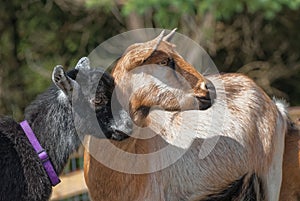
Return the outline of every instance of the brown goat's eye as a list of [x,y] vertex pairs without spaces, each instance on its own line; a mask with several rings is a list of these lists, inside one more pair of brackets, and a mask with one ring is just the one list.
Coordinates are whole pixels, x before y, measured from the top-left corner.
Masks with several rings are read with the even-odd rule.
[[163,66],[167,66],[173,69],[174,71],[175,69],[175,63],[173,59],[172,58],[168,58],[168,59],[163,60],[160,62],[156,64]]
[[160,62],[159,61],[158,65],[165,66],[169,65],[168,64],[168,60],[164,60]]

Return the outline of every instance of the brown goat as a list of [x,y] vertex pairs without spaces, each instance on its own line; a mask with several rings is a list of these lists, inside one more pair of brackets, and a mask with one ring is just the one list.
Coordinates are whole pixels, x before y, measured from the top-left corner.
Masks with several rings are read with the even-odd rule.
[[[124,106],[129,105],[129,110],[132,118],[137,125],[142,126],[147,126],[148,122],[146,117],[151,107],[158,105],[166,110],[173,111],[195,109],[208,109],[211,105],[211,95],[209,91],[210,82],[199,73],[174,50],[174,45],[168,42],[172,37],[175,31],[174,29],[171,33],[164,37],[164,31],[156,38],[145,43],[138,43],[130,46],[118,61],[112,72],[117,87],[120,91],[121,96],[119,98]],[[156,67],[150,64],[155,64],[160,65]],[[160,79],[153,79],[154,75]],[[164,80],[164,83],[157,80]],[[174,70],[177,72],[174,76]],[[125,100],[130,102],[122,102]],[[163,66],[167,67],[164,70]],[[146,66],[143,68],[140,66]],[[137,80],[134,82],[131,80]]]
[[285,149],[283,161],[283,174],[281,191],[280,196],[280,201],[300,201],[300,108],[297,107],[289,109],[289,113],[294,124],[290,126],[289,131],[285,138]]
[[[137,125],[148,128],[135,128],[132,137],[120,142],[112,142],[91,138],[88,143],[90,151],[98,154],[93,155],[85,151],[85,178],[92,200],[103,201],[119,200],[154,201],[177,201],[181,200],[198,201],[216,201],[227,200],[238,201],[243,200],[274,201],[278,200],[282,177],[282,160],[284,148],[284,137],[286,130],[286,123],[285,108],[279,103],[274,103],[254,82],[245,76],[238,74],[228,74],[203,77],[196,70],[174,51],[174,46],[165,40],[155,40],[129,47],[115,67],[112,74],[122,94],[128,93],[128,82],[124,85],[121,81],[126,78],[131,83],[138,82],[137,77],[132,76],[131,71],[146,63],[166,64],[173,59],[176,64],[175,70],[189,82],[196,96],[200,96],[200,109],[206,110],[193,110],[179,111],[182,104],[174,105],[177,101],[162,101],[160,97],[170,100],[169,96],[158,95],[159,91],[149,91],[148,79],[143,86],[148,90],[139,92],[141,96],[124,96],[129,98],[129,112]],[[201,108],[202,98],[206,100],[209,94],[216,92],[216,98],[213,105]],[[158,104],[165,110],[155,109],[139,113],[143,106],[150,108]],[[187,103],[187,109],[194,109],[187,100],[183,105]],[[152,42],[156,45],[153,51],[153,45],[149,48]],[[209,86],[212,82],[214,90]],[[153,158],[151,153],[157,153]],[[141,58],[138,52],[143,53]],[[163,149],[167,151],[158,152]]]

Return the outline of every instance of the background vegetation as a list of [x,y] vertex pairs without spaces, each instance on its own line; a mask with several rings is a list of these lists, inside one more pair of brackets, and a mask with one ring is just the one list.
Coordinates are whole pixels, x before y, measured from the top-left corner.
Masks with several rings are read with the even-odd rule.
[[272,96],[283,97],[289,101],[291,105],[300,105],[300,35],[298,30],[300,15],[300,0],[191,0],[150,0],[146,1],[134,0],[34,0],[23,1],[19,0],[2,0],[0,6],[0,114],[10,115],[18,120],[22,119],[23,110],[35,96],[44,90],[49,85],[51,72],[54,66],[58,64],[72,67],[79,58],[88,54],[103,41],[113,36],[126,31],[138,28],[152,27],[172,29],[178,26],[178,32],[186,35],[202,45],[210,55],[220,71],[227,72],[242,72],[250,76]]

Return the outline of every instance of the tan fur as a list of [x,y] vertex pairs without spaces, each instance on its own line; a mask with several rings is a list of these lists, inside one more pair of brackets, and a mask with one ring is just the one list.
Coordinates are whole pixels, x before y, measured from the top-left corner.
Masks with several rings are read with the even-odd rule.
[[[116,171],[102,164],[95,158],[86,152],[85,153],[84,160],[85,164],[90,164],[85,167],[85,176],[87,185],[89,188],[91,199],[95,201],[129,200],[127,201],[140,200],[151,200],[160,200],[160,194],[150,195],[156,191],[158,186],[152,185],[150,174],[128,174]],[[94,138],[90,141],[89,148],[92,150],[99,149],[102,153],[107,144],[105,143],[114,143],[118,148],[127,152],[139,154],[147,153],[153,151],[153,149],[157,148],[165,144],[158,136],[153,139],[151,140],[138,140],[131,138],[122,142],[105,142]],[[113,152],[108,153],[106,153],[110,159],[122,165],[122,163],[127,163],[126,159]],[[147,168],[147,164],[145,164],[145,168]]]
[[[148,122],[147,118],[142,118],[138,111],[140,107],[146,107],[148,108],[152,106],[158,105],[166,110],[180,110],[197,109],[201,108],[201,103],[198,102],[196,98],[205,98],[209,99],[210,95],[208,89],[205,87],[207,80],[175,51],[175,46],[164,39],[162,34],[149,42],[134,44],[127,48],[127,49],[114,68],[112,74],[115,79],[115,82],[121,91],[122,97],[118,97],[121,101],[123,106],[129,105],[129,110],[134,121],[140,126],[146,126]],[[176,91],[172,88],[168,87],[169,94],[175,94],[172,96],[168,96],[164,95],[158,99],[156,98],[162,94],[157,88],[162,86],[154,82],[150,84],[148,82],[148,88],[142,89],[142,93],[135,89],[139,86],[131,86],[131,83],[136,82],[133,80],[141,80],[148,79],[142,75],[138,75],[133,72],[137,67],[152,64],[163,66],[171,59],[175,61],[176,71],[181,75],[190,86],[190,90],[186,89],[181,92]],[[188,85],[174,75],[174,72],[169,71],[161,80],[166,81],[173,84],[178,83],[177,86]],[[157,68],[149,66],[148,69],[148,74],[153,74],[158,73]],[[129,99],[129,103],[122,101],[125,95],[125,100]],[[139,94],[143,95],[147,93],[150,94],[145,98]],[[185,96],[188,92],[191,96]],[[130,93],[134,93],[132,98],[128,98],[133,94]],[[185,94],[184,96],[180,96],[179,94]],[[128,89],[132,89],[129,92]]]
[[[255,172],[262,180],[263,186],[266,196],[266,200],[278,200],[281,181],[281,170],[284,142],[284,135],[286,131],[286,120],[284,114],[279,111],[276,106],[264,92],[251,80],[245,76],[237,74],[225,74],[220,76],[208,77],[214,83],[219,79],[224,85],[228,111],[224,111],[222,105],[222,100],[217,98],[216,103],[209,109],[205,111],[186,111],[182,112],[174,118],[172,113],[168,113],[164,111],[154,111],[148,115],[151,120],[150,128],[159,132],[162,128],[160,116],[163,116],[169,124],[164,123],[163,126],[168,129],[168,135],[161,135],[169,144],[177,144],[187,139],[190,134],[190,139],[199,138],[205,138],[210,131],[211,125],[215,124],[215,136],[219,135],[228,137],[238,143],[236,146],[228,141],[221,146],[227,151],[220,154],[216,148],[206,157],[213,161],[214,166],[218,166],[220,169],[214,169],[213,166],[206,166],[202,163],[197,166],[198,168],[206,171],[206,174],[213,178],[209,183],[215,186],[222,186],[224,180],[229,180],[233,181],[236,176],[232,171],[238,171],[240,175],[250,172]],[[224,122],[219,121],[215,118],[208,120],[216,113],[228,113],[224,117]],[[219,174],[226,175],[226,179],[222,178],[214,177],[215,174]],[[218,164],[222,156],[229,159]],[[207,184],[207,178],[203,178],[199,177],[201,181]],[[244,148],[238,147],[239,143]],[[185,117],[189,120],[184,121]],[[219,130],[218,131],[218,127],[223,127]],[[206,123],[212,123],[207,126]],[[220,157],[214,157],[215,154]],[[217,96],[221,93],[217,93]]]
[[280,201],[298,201],[300,198],[300,108],[292,108],[289,112],[293,121],[295,125],[289,129],[289,131],[285,139],[285,148],[283,164],[283,177],[281,190],[280,197]]
[[[198,201],[206,198],[210,195],[221,192],[233,182],[246,175],[255,173],[262,181],[266,201],[274,201],[278,200],[281,181],[281,171],[286,123],[284,113],[280,112],[272,101],[254,82],[245,76],[238,74],[227,74],[218,76],[211,76],[207,78],[215,85],[217,93],[216,103],[206,110],[189,110],[178,112],[176,101],[172,101],[172,94],[163,96],[166,91],[162,90],[149,80],[144,81],[147,85],[135,96],[131,96],[130,105],[141,105],[154,106],[158,104],[169,111],[152,109],[145,120],[139,121],[143,116],[133,116],[138,124],[150,128],[141,131],[140,128],[134,128],[133,137],[120,142],[106,141],[93,138],[89,141],[89,150],[97,155],[85,154],[85,176],[92,200],[103,201],[119,200],[130,201],[177,201],[181,200]],[[133,78],[128,69],[132,70],[145,62],[151,63],[171,55],[177,62],[177,70],[192,85],[194,95],[207,95],[205,91],[198,91],[201,83],[207,81],[190,65],[185,62],[173,49],[173,45],[164,41],[155,47],[158,51],[153,53],[152,49],[144,48],[142,43],[129,47],[113,72],[117,85],[122,93],[127,93],[126,85],[122,85],[122,80],[126,79],[132,82],[139,82]],[[138,156],[159,151],[167,145],[172,151],[159,153],[157,157],[144,160]],[[154,166],[162,165],[178,153],[182,153],[181,157],[168,166],[152,172]],[[202,158],[202,147],[208,142],[214,142],[215,137],[219,137],[212,149]],[[105,158],[122,172],[112,169],[101,162]],[[136,160],[124,157],[124,152],[136,154]],[[133,174],[136,167],[144,170],[144,174]],[[112,144],[123,152],[116,152],[110,145]],[[142,136],[147,139],[137,139],[136,136]],[[165,100],[155,100],[158,96]],[[182,93],[176,93],[180,96],[185,97]],[[158,42],[149,41],[152,45]],[[190,104],[187,100],[183,105]],[[259,189],[258,183],[255,188]],[[159,51],[162,47],[164,51]]]

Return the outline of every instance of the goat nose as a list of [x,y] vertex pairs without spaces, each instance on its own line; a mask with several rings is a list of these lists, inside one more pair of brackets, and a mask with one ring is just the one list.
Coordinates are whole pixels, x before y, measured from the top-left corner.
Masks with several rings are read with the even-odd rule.
[[195,96],[199,102],[199,109],[201,110],[205,110],[209,108],[213,104],[214,100],[216,97],[215,89],[213,84],[211,81],[207,80],[204,82],[199,83],[197,84],[199,87],[193,91],[196,91],[194,92]]

